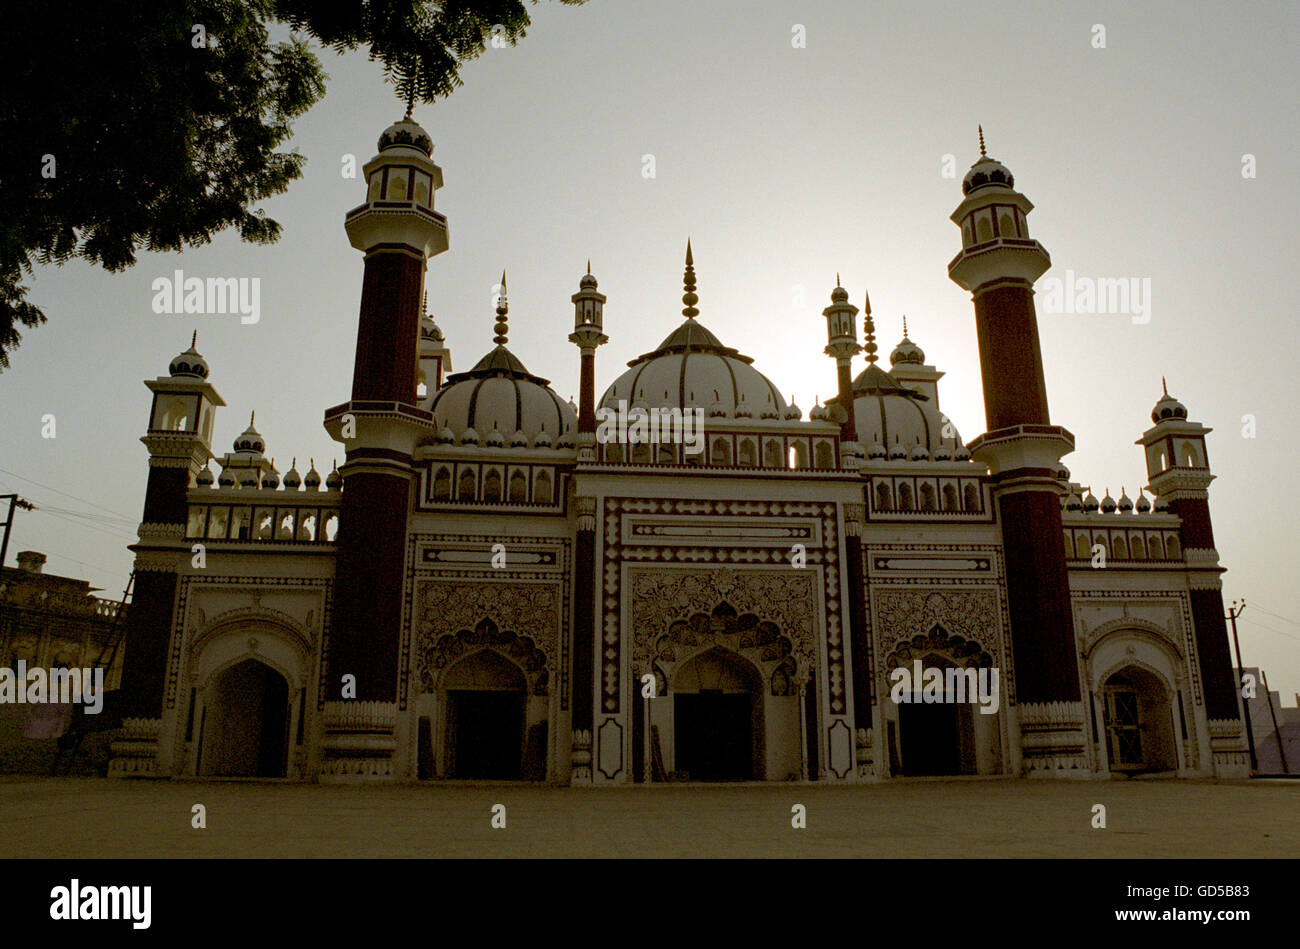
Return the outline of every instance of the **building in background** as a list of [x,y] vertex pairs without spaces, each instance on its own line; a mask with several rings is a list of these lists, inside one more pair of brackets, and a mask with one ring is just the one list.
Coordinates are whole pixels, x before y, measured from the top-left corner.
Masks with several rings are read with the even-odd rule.
[[[1148,490],[1098,498],[1060,464],[1074,437],[1050,418],[1032,289],[1051,261],[1026,224],[1032,207],[1007,168],[980,150],[951,218],[962,236],[948,275],[973,297],[988,431],[965,442],[940,409],[940,372],[906,333],[881,367],[869,302],[860,311],[837,285],[824,312],[834,397],[805,414],[746,356],[703,327],[689,243],[680,318],[665,311],[668,336],[637,357],[601,396],[594,387],[606,299],[588,271],[571,297],[580,403],[565,402],[510,349],[505,277],[494,313],[457,318],[463,338],[491,321],[493,346],[468,370],[452,373],[448,340],[420,301],[457,273],[446,267],[426,282],[429,260],[449,248],[447,219],[433,207],[443,179],[429,135],[408,116],[381,133],[378,154],[364,167],[366,200],[344,216],[350,243],[365,254],[351,399],[323,413],[347,460],[322,478],[315,464],[281,474],[253,420],[211,471],[213,416],[224,403],[194,342],[154,381],[145,442],[149,459],[123,682],[124,732],[115,745],[115,775],[253,775],[336,780],[510,778],[605,786],[652,780],[881,780],[900,775],[995,774],[1074,778],[1153,772],[1226,777],[1248,774],[1247,745],[1229,651],[1208,502],[1208,431],[1165,391],[1140,438]],[[942,673],[941,687],[895,694],[893,672],[920,667]],[[995,682],[986,710],[956,694],[959,683]],[[821,327],[789,326],[790,346],[813,345]],[[667,418],[675,438],[642,439],[649,420]],[[697,446],[679,423],[701,419]],[[630,422],[609,438],[609,412]],[[553,301],[529,301],[533,314],[550,311]],[[1083,398],[1057,406],[1087,412]]]
[[1257,762],[1257,769],[1260,774],[1300,774],[1300,694],[1293,695],[1293,705],[1283,706],[1279,692],[1268,690],[1264,672],[1255,666],[1238,670],[1238,681],[1246,681],[1245,676],[1252,676],[1255,684],[1255,696],[1244,701],[1250,717]]

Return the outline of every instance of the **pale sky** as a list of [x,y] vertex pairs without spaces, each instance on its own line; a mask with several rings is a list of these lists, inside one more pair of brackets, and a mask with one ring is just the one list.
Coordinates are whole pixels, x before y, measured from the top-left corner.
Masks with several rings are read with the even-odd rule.
[[[1161,375],[1210,435],[1211,507],[1227,599],[1250,601],[1239,625],[1245,665],[1260,665],[1289,703],[1300,686],[1300,601],[1294,579],[1295,434],[1285,419],[1296,403],[1294,293],[1297,205],[1297,15],[1292,3],[856,3],[809,0],[592,0],[585,7],[530,6],[534,24],[517,48],[491,49],[464,70],[465,86],[444,103],[416,108],[446,177],[435,206],[449,218],[451,249],[430,263],[428,298],[460,370],[491,348],[492,292],[503,266],[509,270],[511,350],[566,398],[577,393],[578,353],[569,341],[573,294],[589,256],[607,302],[608,344],[598,352],[598,389],[679,324],[683,246],[693,239],[702,324],[745,354],[806,411],[835,388],[822,317],[837,270],[856,305],[870,291],[883,360],[899,339],[902,313],[929,362],[945,372],[939,402],[967,440],[985,430],[972,302],[946,275],[960,235],[947,217],[961,200],[960,177],[977,156],[976,123],[1036,208],[1028,223],[1054,259],[1049,277],[1150,278],[1151,321],[1137,325],[1129,315],[1045,313],[1039,296],[1039,321],[1052,419],[1075,433],[1077,450],[1064,459],[1078,481],[1116,496],[1146,483],[1138,438],[1160,393]],[[341,453],[321,427],[322,410],[349,397],[363,259],[346,241],[342,216],[365,198],[362,181],[341,176],[344,155],[369,160],[379,132],[404,111],[366,54],[321,52],[329,91],[296,126],[292,145],[309,159],[304,177],[264,207],[285,229],[276,246],[242,245],[232,233],[179,255],[141,254],[137,267],[117,276],[80,264],[38,269],[30,294],[51,322],[28,332],[1,379],[0,491],[16,491],[42,506],[104,515],[102,522],[45,510],[18,514],[8,552],[42,550],[49,572],[87,578],[116,598],[125,583],[148,470],[142,436],[151,400],[141,380],[162,375],[194,330],[227,407],[218,413],[213,450],[226,452],[252,411],[281,472],[314,456],[322,474]],[[236,315],[169,316],[152,313],[150,281],[182,268],[188,276],[260,277],[261,321],[244,326]],[[56,416],[56,438],[41,438],[43,415]],[[1256,178],[1242,178],[1245,154],[1254,155]],[[1254,416],[1256,437],[1243,437],[1243,415]],[[955,156],[956,178],[943,177],[945,155]],[[1105,27],[1105,49],[1094,48],[1095,23]]]

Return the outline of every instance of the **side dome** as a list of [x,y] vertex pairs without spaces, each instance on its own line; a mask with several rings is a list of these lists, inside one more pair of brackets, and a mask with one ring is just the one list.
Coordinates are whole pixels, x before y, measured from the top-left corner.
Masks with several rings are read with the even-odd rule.
[[545,432],[552,444],[562,435],[576,430],[577,414],[550,388],[548,380],[532,375],[504,344],[499,344],[470,370],[448,376],[444,385],[434,395],[430,408],[441,442],[443,431],[462,440],[466,433],[515,433],[511,443],[518,442],[518,433],[522,433],[530,444],[539,445],[539,436]]
[[378,151],[382,152],[389,148],[401,146],[411,147],[419,150],[427,156],[431,156],[433,149],[432,139],[422,127],[408,116],[391,125],[381,133],[378,142]]
[[914,456],[918,461],[927,458],[964,460],[960,435],[950,421],[944,419],[925,395],[900,383],[889,373],[872,363],[853,382],[855,424],[859,442],[864,445],[878,444],[890,447],[900,443],[912,453],[918,445],[926,452],[915,451]]
[[1165,391],[1151,411],[1151,418],[1154,424],[1169,419],[1183,420],[1187,419],[1188,413],[1185,405]]
[[976,190],[992,185],[1001,185],[1009,190],[1014,188],[1014,177],[1009,169],[1005,165],[986,155],[982,155],[965,175],[962,185],[963,194],[967,195]]
[[680,409],[697,408],[726,417],[784,418],[790,408],[772,382],[752,365],[752,358],[722,344],[714,334],[693,318],[688,318],[655,349],[628,362],[629,368],[603,393],[599,407],[617,409],[619,401],[638,402],[647,408]]
[[169,365],[169,374],[174,377],[179,376],[190,376],[205,380],[209,373],[209,366],[205,359],[196,349],[197,332],[195,331],[191,346],[187,350],[173,358]]

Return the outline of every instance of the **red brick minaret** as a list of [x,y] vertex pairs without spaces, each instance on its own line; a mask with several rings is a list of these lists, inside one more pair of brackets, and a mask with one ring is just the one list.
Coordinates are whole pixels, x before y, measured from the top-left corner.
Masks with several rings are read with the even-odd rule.
[[[431,416],[416,405],[422,292],[428,258],[448,249],[447,219],[434,210],[434,192],[443,185],[441,169],[433,162],[431,137],[408,115],[381,134],[378,154],[362,168],[367,185],[367,202],[347,213],[345,226],[351,244],[365,255],[351,401],[326,411],[325,424],[332,437],[346,445],[332,621],[328,658],[327,696],[330,701],[341,701],[344,676],[355,676],[355,699],[369,704],[396,701],[406,541],[412,477],[412,453]],[[389,775],[387,739],[330,741],[327,735],[325,774]],[[389,716],[384,707],[369,705],[365,731],[382,733]],[[337,709],[333,717],[351,720],[355,713]],[[326,727],[330,729],[331,711],[327,708]]]
[[1186,563],[1198,659],[1217,777],[1250,776],[1242,729],[1238,686],[1233,674],[1220,580],[1222,572],[1211,526],[1207,489],[1214,476],[1210,471],[1205,436],[1213,430],[1189,419],[1186,407],[1165,390],[1150,414],[1154,424],[1135,442],[1145,450],[1150,491],[1157,496],[1159,506],[1180,517],[1182,556]]
[[[596,641],[594,624],[600,580],[596,566],[595,498],[578,493],[575,497],[577,516],[574,567],[574,636],[572,682],[572,726],[573,734],[571,782],[575,784],[590,784],[595,684],[594,678]],[[587,273],[580,279],[580,290],[571,297],[575,309],[574,330],[568,339],[580,349],[581,365],[577,444],[579,466],[596,461],[595,372],[595,350],[609,340],[603,332],[603,307],[607,297],[599,292],[588,261]]]
[[1060,458],[1073,449],[1073,435],[1050,422],[1032,287],[1051,264],[1047,251],[1028,235],[1026,217],[1034,205],[1016,190],[1010,170],[985,154],[981,129],[981,156],[962,181],[965,198],[950,217],[962,231],[962,251],[949,263],[949,278],[973,294],[988,431],[969,444],[973,457],[989,466],[1002,532],[1024,773],[1032,775],[1080,775],[1089,772],[1066,561],[1061,543],[1062,532],[1057,471]]

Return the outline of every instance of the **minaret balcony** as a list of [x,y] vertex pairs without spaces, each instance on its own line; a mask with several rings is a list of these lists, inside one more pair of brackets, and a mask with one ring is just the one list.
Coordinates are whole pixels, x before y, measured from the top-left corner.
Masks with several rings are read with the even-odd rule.
[[1007,237],[987,241],[964,248],[948,264],[949,277],[964,289],[971,291],[995,279],[1018,278],[1032,284],[1051,267],[1051,259],[1047,251],[1037,240]]

